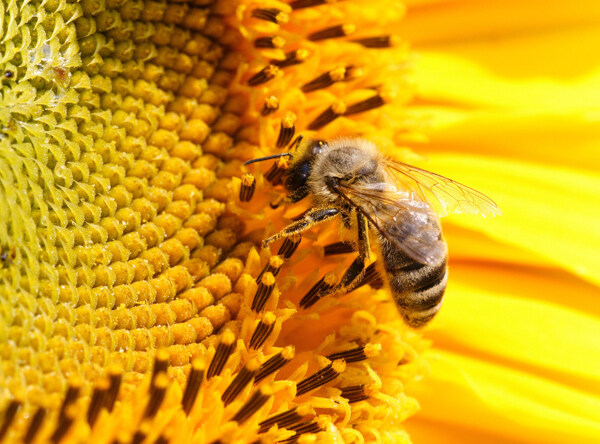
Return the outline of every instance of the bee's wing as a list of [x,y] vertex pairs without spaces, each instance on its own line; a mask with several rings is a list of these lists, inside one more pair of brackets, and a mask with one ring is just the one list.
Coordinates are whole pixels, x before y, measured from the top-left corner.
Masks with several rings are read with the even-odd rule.
[[425,201],[412,199],[409,193],[398,190],[395,186],[386,183],[356,184],[349,186],[339,186],[338,191],[352,206],[358,209],[381,234],[402,252],[417,262],[428,265],[436,265],[446,253],[446,247],[440,236],[441,233],[437,216]]
[[493,200],[481,193],[467,186],[442,176],[386,157],[385,162],[386,170],[390,176],[391,182],[413,194],[415,198],[428,202],[440,217],[453,213],[462,213],[479,214],[483,216],[493,216],[503,214]]

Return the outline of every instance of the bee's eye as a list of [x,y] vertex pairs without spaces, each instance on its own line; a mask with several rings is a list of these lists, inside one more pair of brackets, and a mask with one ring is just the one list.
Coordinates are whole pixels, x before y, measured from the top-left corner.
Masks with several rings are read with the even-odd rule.
[[296,165],[288,171],[285,184],[288,190],[296,190],[302,187],[306,186],[306,183],[310,175],[311,169],[311,164],[309,160],[296,164]]

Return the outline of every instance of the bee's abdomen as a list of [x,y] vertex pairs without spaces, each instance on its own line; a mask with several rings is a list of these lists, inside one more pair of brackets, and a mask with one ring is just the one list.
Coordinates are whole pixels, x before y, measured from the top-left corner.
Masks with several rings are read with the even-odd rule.
[[406,323],[410,326],[416,328],[423,326],[432,319],[440,309],[447,282],[447,256],[445,255],[436,264],[430,265],[421,264],[409,258],[400,251],[388,244],[386,249],[382,244],[384,265],[391,291],[398,308]]

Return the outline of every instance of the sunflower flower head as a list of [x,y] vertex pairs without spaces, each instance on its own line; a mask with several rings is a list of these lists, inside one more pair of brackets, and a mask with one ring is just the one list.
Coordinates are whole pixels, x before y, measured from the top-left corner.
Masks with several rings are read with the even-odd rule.
[[417,410],[417,402],[404,394],[404,384],[426,373],[420,354],[427,344],[404,326],[386,292],[363,288],[341,298],[318,298],[319,288],[332,285],[344,267],[324,245],[336,242],[333,229],[284,240],[273,252],[257,248],[261,240],[292,217],[286,209],[267,210],[273,187],[285,172],[288,160],[282,157],[267,171],[243,169],[244,160],[288,148],[300,132],[326,138],[339,134],[367,136],[387,147],[418,137],[418,125],[402,112],[412,93],[408,47],[391,33],[405,11],[399,2],[260,1],[198,0],[191,2],[93,0],[76,3],[59,0],[3,3],[0,21],[0,236],[2,265],[0,272],[0,438],[20,442],[264,442],[408,440],[401,422]]

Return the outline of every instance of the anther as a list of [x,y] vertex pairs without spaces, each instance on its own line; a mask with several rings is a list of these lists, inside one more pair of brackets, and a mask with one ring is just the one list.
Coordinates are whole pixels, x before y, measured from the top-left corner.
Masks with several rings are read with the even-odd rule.
[[365,100],[352,105],[348,106],[344,114],[346,115],[350,115],[363,112],[377,108],[383,106],[385,103],[384,99],[378,94]]
[[256,279],[256,283],[260,283],[265,272],[266,273],[269,272],[273,274],[273,276],[277,276],[280,271],[284,261],[282,257],[278,255],[271,257],[268,262],[263,269]]
[[207,379],[220,374],[224,367],[229,357],[233,352],[235,348],[235,335],[230,330],[226,330],[221,337],[221,338],[207,372]]
[[249,342],[249,348],[251,349],[258,350],[264,343],[269,336],[273,331],[275,326],[276,316],[273,312],[267,312],[263,314],[262,319],[258,323]]
[[271,60],[271,64],[275,65],[281,68],[287,67],[303,63],[307,59],[309,55],[308,51],[304,49],[298,49],[285,54],[285,58],[282,60]]
[[285,238],[278,252],[278,256],[282,256],[285,259],[289,259],[297,249],[301,241],[301,235],[297,234],[293,235]]
[[278,110],[279,106],[279,99],[274,96],[270,96],[265,99],[265,102],[261,113],[264,117]]
[[131,440],[131,444],[140,444],[145,440],[147,436],[143,431],[139,430],[137,430],[134,434]]
[[144,441],[151,431],[151,422],[147,420],[145,420],[138,428],[134,434],[130,441],[130,444],[140,444]]
[[153,418],[158,411],[164,399],[169,380],[165,372],[161,372],[155,377],[153,382],[150,388],[150,397],[143,416],[145,418]]
[[169,357],[169,353],[165,349],[161,349],[156,352],[154,363],[152,375],[151,380],[151,386],[153,383],[155,378],[158,374],[162,372],[166,372],[168,365]]
[[317,130],[321,128],[330,123],[339,117],[345,114],[347,109],[345,104],[342,102],[340,102],[331,106],[324,111],[311,122],[308,127],[309,130]]
[[234,421],[241,425],[253,415],[257,411],[264,405],[271,396],[271,390],[266,387],[260,387],[244,405],[240,409],[232,419]]
[[339,242],[331,244],[324,246],[324,255],[327,256],[345,254],[350,253],[355,251],[355,248],[353,244],[349,242]]
[[293,113],[288,112],[285,117],[281,121],[280,130],[276,145],[278,148],[282,148],[286,146],[292,139],[295,133],[295,127],[296,117]]
[[297,385],[296,396],[300,396],[308,392],[320,387],[333,380],[345,370],[346,364],[344,360],[336,360],[317,372],[301,381]]
[[280,183],[283,176],[289,165],[289,157],[280,157],[265,174],[264,177],[270,182],[274,185],[276,185]]
[[71,402],[67,411],[63,415],[58,417],[56,429],[51,436],[49,440],[53,443],[59,443],[67,433],[74,421],[76,414],[74,410],[74,407]]
[[296,434],[280,442],[283,443],[295,443],[299,441],[299,437],[304,434],[312,434],[317,433],[324,430],[317,421],[313,420],[314,421],[307,421],[300,423],[288,428],[288,429],[296,432]]
[[384,284],[383,280],[380,274],[376,268],[376,262],[373,262],[367,267],[357,283],[354,287],[353,290],[361,287],[365,285],[370,285],[372,288],[377,289],[382,288]]
[[316,303],[321,297],[334,287],[337,282],[337,276],[333,273],[327,273],[310,289],[300,302],[300,308],[306,309],[310,307]]
[[44,419],[46,415],[46,409],[40,407],[36,412],[33,417],[30,423],[25,436],[24,439],[25,444],[30,444],[35,438],[40,429]]
[[352,403],[367,399],[369,398],[368,389],[363,385],[357,385],[355,386],[351,386],[342,388],[341,396],[347,399],[349,403]]
[[122,373],[120,368],[113,367],[110,371],[109,377],[110,383],[105,399],[105,406],[109,412],[112,411],[118,395],[122,379]]
[[284,24],[289,21],[289,17],[286,13],[279,9],[275,8],[257,8],[252,11],[252,17],[263,20],[278,24]]
[[391,47],[395,45],[397,39],[392,36],[387,35],[380,36],[370,37],[352,40],[352,41],[361,45],[367,48],[387,48]]
[[275,278],[273,274],[268,272],[263,275],[259,284],[255,295],[253,299],[251,309],[256,312],[262,311],[275,286]]
[[50,438],[51,442],[56,443],[60,442],[67,432],[72,424],[74,419],[73,413],[69,410],[79,395],[81,388],[81,381],[77,381],[68,387],[65,397],[59,411],[56,428]]
[[226,406],[231,403],[252,380],[259,369],[259,360],[253,359],[241,370],[223,393],[221,399]]
[[336,0],[295,0],[289,4],[292,9],[295,10],[311,7],[322,5],[326,3],[331,3]]
[[311,413],[311,409],[309,405],[305,404],[301,405],[275,415],[259,423],[259,434],[264,433],[269,430],[272,426],[276,425],[280,428],[287,428],[303,419],[307,415]]
[[278,36],[268,36],[264,37],[257,38],[254,42],[254,46],[257,48],[266,48],[279,49],[285,46],[285,41],[282,37]]
[[1,428],[0,429],[0,441],[2,441],[12,424],[12,423],[21,404],[19,401],[13,400],[9,403],[7,410],[4,415],[4,420]]
[[254,193],[256,186],[256,182],[255,178],[252,174],[248,173],[241,176],[241,183],[239,195],[240,202],[246,202],[250,201]]
[[293,346],[286,346],[281,352],[275,355],[268,360],[263,363],[259,369],[255,377],[255,383],[257,383],[271,374],[277,371],[294,358],[295,351]]
[[191,412],[203,380],[205,371],[205,366],[204,361],[199,358],[195,358],[192,362],[191,369],[184,394],[181,402],[183,410],[187,414]]
[[248,81],[248,85],[253,86],[257,86],[267,82],[275,77],[279,71],[279,69],[277,66],[270,64],[261,70],[251,77]]
[[89,406],[88,405],[87,419],[90,427],[93,427],[98,417],[101,410],[104,406],[110,383],[108,379],[104,378],[99,381],[97,385],[94,389],[92,395]]
[[327,72],[317,77],[311,81],[303,85],[301,89],[305,93],[325,88],[337,82],[340,82],[346,80],[350,77],[351,72],[353,68],[351,65],[347,67],[340,67],[333,70]]
[[312,41],[317,41],[327,39],[343,37],[350,35],[356,31],[356,26],[352,24],[345,24],[341,25],[338,25],[323,29],[314,33],[310,34],[307,38]]
[[367,344],[367,345],[354,348],[346,351],[334,353],[327,356],[327,360],[328,359],[332,361],[339,359],[344,359],[347,363],[354,362],[358,362],[374,356],[380,352],[381,348],[381,344]]
[[65,397],[59,411],[59,423],[66,416],[67,410],[72,403],[78,398],[81,388],[81,383],[78,379],[78,381],[69,386],[66,392]]

